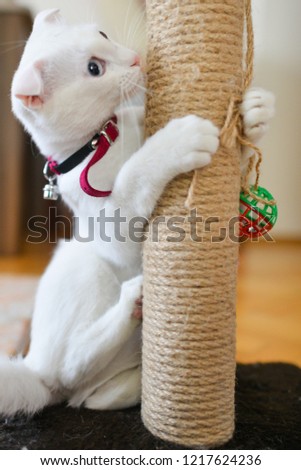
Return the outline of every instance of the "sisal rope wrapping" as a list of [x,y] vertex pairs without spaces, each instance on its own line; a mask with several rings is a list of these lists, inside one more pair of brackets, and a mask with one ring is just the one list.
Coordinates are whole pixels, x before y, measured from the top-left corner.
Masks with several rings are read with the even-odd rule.
[[[157,224],[158,242],[151,240],[154,223],[150,223],[150,233],[144,247],[144,283],[143,358],[142,387],[142,417],[145,425],[155,436],[184,446],[204,448],[220,445],[231,438],[234,428],[235,338],[236,277],[238,258],[238,244],[229,239],[229,220],[238,215],[238,209],[241,177],[239,168],[240,148],[236,138],[238,108],[247,80],[243,70],[243,36],[245,11],[250,22],[250,0],[147,0],[148,42],[148,95],[146,121],[146,134],[151,135],[166,124],[170,119],[192,113],[212,120],[223,132],[222,143],[210,166],[195,172],[192,183],[192,174],[182,175],[169,184],[156,209],[154,216],[181,217],[186,219],[180,226],[185,229],[185,239],[176,243],[167,240],[172,235],[164,223]],[[197,209],[197,215],[206,219],[214,217],[209,224],[188,220],[188,207]],[[193,241],[190,236],[191,230],[203,238],[202,242]],[[223,228],[227,228],[227,238],[223,239]],[[229,117],[229,105],[232,109]]]

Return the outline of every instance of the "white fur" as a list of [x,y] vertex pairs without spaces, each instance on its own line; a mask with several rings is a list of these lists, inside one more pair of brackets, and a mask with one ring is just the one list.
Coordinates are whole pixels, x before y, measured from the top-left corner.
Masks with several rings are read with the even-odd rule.
[[[135,96],[142,82],[140,68],[133,65],[137,54],[102,37],[95,25],[66,26],[56,11],[47,11],[39,15],[12,84],[12,97],[13,111],[30,133],[44,155],[50,155],[61,162],[88,141],[107,119],[115,112],[118,118],[120,136],[103,159],[90,170],[89,180],[98,190],[114,189],[109,198],[93,198],[82,192],[79,185],[79,177],[88,160],[57,180],[64,199],[79,219],[79,228],[82,234],[88,231],[89,217],[95,221],[102,209],[111,217],[117,208],[127,221],[121,228],[127,242],[120,242],[113,237],[110,243],[101,240],[96,227],[94,240],[84,243],[74,239],[60,243],[39,285],[33,318],[30,350],[24,361],[0,362],[0,413],[11,415],[19,411],[33,412],[55,401],[67,399],[72,406],[84,405],[90,408],[109,409],[128,407],[140,401],[141,337],[141,321],[133,316],[137,300],[142,294],[141,244],[129,239],[128,222],[133,216],[149,217],[167,183],[178,174],[208,165],[219,144],[218,131],[211,122],[194,116],[187,116],[170,122],[142,145],[144,111],[141,107],[119,106],[125,98]],[[106,61],[106,73],[100,77],[91,77],[87,72],[87,64],[92,56]],[[27,96],[30,83],[23,84],[24,70],[34,86],[41,84],[38,97]],[[251,97],[246,112],[248,129],[256,128],[256,120],[250,118],[253,109]],[[113,235],[113,224],[108,224],[106,234]]]
[[[245,95],[241,107],[241,113],[243,117],[244,135],[252,142],[256,144],[264,136],[268,129],[269,123],[275,112],[275,99],[272,93],[260,88],[250,88]],[[248,159],[254,153],[246,148],[245,148],[243,152],[241,163],[241,170],[243,174],[248,166]]]
[[27,367],[22,359],[9,360],[9,359],[1,356],[0,361],[1,378],[0,385],[1,411],[7,416],[13,415],[18,411],[22,411],[28,414],[36,412],[48,405],[52,400],[50,389],[44,384],[38,374]]

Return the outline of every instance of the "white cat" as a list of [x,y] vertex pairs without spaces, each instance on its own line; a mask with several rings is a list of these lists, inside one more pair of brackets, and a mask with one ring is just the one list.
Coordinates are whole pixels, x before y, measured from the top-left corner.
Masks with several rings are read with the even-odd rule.
[[[116,123],[110,123],[110,131],[100,137],[109,148],[103,157],[87,169],[98,150],[94,150],[71,170],[58,176],[58,185],[64,199],[78,218],[81,233],[89,231],[89,220],[95,221],[104,208],[106,217],[116,217],[116,209],[127,221],[121,225],[121,235],[127,238],[125,242],[118,241],[114,235],[114,222],[106,225],[106,236],[112,239],[108,243],[98,232],[98,224],[94,224],[95,233],[92,241],[84,243],[75,239],[61,242],[40,282],[33,315],[30,350],[26,357],[12,360],[3,357],[0,362],[0,413],[7,416],[20,412],[33,413],[50,404],[67,400],[71,406],[83,405],[95,409],[114,409],[132,406],[140,402],[141,334],[141,306],[139,301],[142,291],[141,243],[134,242],[129,238],[128,223],[134,216],[149,217],[167,183],[178,174],[208,165],[219,144],[218,129],[210,122],[192,115],[173,120],[142,145],[144,110],[135,106],[119,107],[125,98],[134,97],[140,90],[142,76],[137,55],[100,34],[96,25],[67,26],[61,18],[58,10],[48,10],[38,15],[12,85],[12,101],[14,113],[32,136],[44,155],[49,156],[59,164],[67,160],[86,145],[111,117],[116,116],[119,135],[111,145],[107,142],[116,138]],[[247,133],[254,141],[260,136],[273,112],[273,102],[271,95],[261,90],[249,91],[242,107]],[[90,187],[92,195],[83,190],[82,182]],[[100,190],[109,192],[106,197],[97,197]]]

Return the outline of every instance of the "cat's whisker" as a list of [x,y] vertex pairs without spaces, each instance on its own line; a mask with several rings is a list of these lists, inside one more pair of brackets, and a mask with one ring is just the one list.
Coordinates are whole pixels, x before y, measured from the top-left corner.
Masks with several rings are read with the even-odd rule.
[[131,34],[135,37],[135,36],[139,30],[143,28],[143,31],[145,26],[146,13],[145,11],[141,11],[136,13],[134,20],[132,23],[132,26],[133,27],[129,28],[129,38]]
[[114,26],[114,35],[116,39],[117,42],[121,44],[122,43],[122,39],[120,31],[116,26],[115,24]]
[[[135,127],[136,138],[137,137],[138,146],[141,147],[143,143],[142,140],[141,132],[140,130],[138,120]],[[136,117],[137,115],[134,107],[130,105],[129,110],[133,117]],[[143,104],[144,106],[144,101],[143,99],[141,105]],[[138,105],[139,105],[138,101],[137,104]]]
[[131,0],[128,4],[125,17],[123,28],[123,42],[126,46],[126,40],[125,42],[126,35],[126,31],[128,31],[128,23],[130,14],[130,10],[132,6],[133,0]]
[[24,44],[20,44],[13,47],[10,47],[7,49],[3,51],[2,52],[0,48],[0,56],[1,56],[14,51],[23,47],[24,47]]
[[0,47],[7,46],[17,45],[26,44],[27,41],[25,40],[20,40],[16,41],[8,41],[1,43],[0,42]]
[[[145,102],[144,97],[146,91],[147,91],[145,87],[140,86],[138,87],[142,89],[144,95],[140,94],[142,93],[135,95],[134,100],[135,98],[134,107],[133,104],[133,98],[130,94],[126,89],[122,88],[121,94],[123,98],[125,98],[123,101],[123,105],[124,107],[128,106],[128,108],[129,112],[135,116],[136,116],[135,106],[139,106],[139,105],[144,107]],[[143,145],[142,144],[141,134],[138,122],[135,128],[135,132],[137,136],[137,141],[139,146]]]
[[[137,8],[133,8],[134,13],[133,14],[127,28],[127,32],[124,43],[127,47],[132,48],[136,48],[137,43],[139,43],[139,37],[143,34],[145,26],[145,19],[146,15],[145,11],[141,10],[140,9],[137,13]],[[132,1],[131,6],[133,6],[133,0]]]
[[125,90],[124,91],[124,98],[125,96],[124,102],[125,106],[127,106],[131,107],[132,100],[129,93]]
[[141,36],[144,30],[145,22],[145,14],[146,13],[142,12],[140,14],[136,14],[134,19],[131,24],[128,30],[126,41],[126,46],[130,46],[135,43],[137,43],[136,36],[138,37]]
[[145,87],[137,83],[132,81],[129,79],[128,78],[128,83],[133,85],[146,94],[150,96],[154,95],[153,94],[153,92],[151,92]]
[[139,95],[137,97],[137,105],[144,107],[145,107],[145,100],[143,96]]
[[32,138],[30,138],[29,145],[30,145],[31,153],[32,154],[34,158],[39,159],[37,158],[41,158],[41,155],[39,151]]
[[125,45],[130,48],[133,47],[133,46],[130,41],[130,39],[132,36],[131,32],[133,29],[133,24],[134,20],[132,19],[128,26],[126,35],[125,40]]

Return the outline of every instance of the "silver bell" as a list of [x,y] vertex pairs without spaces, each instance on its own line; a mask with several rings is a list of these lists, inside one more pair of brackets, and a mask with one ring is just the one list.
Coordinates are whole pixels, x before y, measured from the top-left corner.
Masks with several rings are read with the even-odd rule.
[[58,200],[59,196],[59,189],[57,185],[53,184],[52,180],[51,182],[50,180],[49,184],[46,184],[43,189],[43,196],[45,200]]
[[58,200],[59,196],[59,188],[55,183],[56,179],[56,175],[49,175],[48,173],[50,169],[49,168],[49,163],[47,162],[44,167],[43,173],[45,178],[48,182],[44,187],[43,190],[43,196],[45,200],[54,200],[54,201]]

